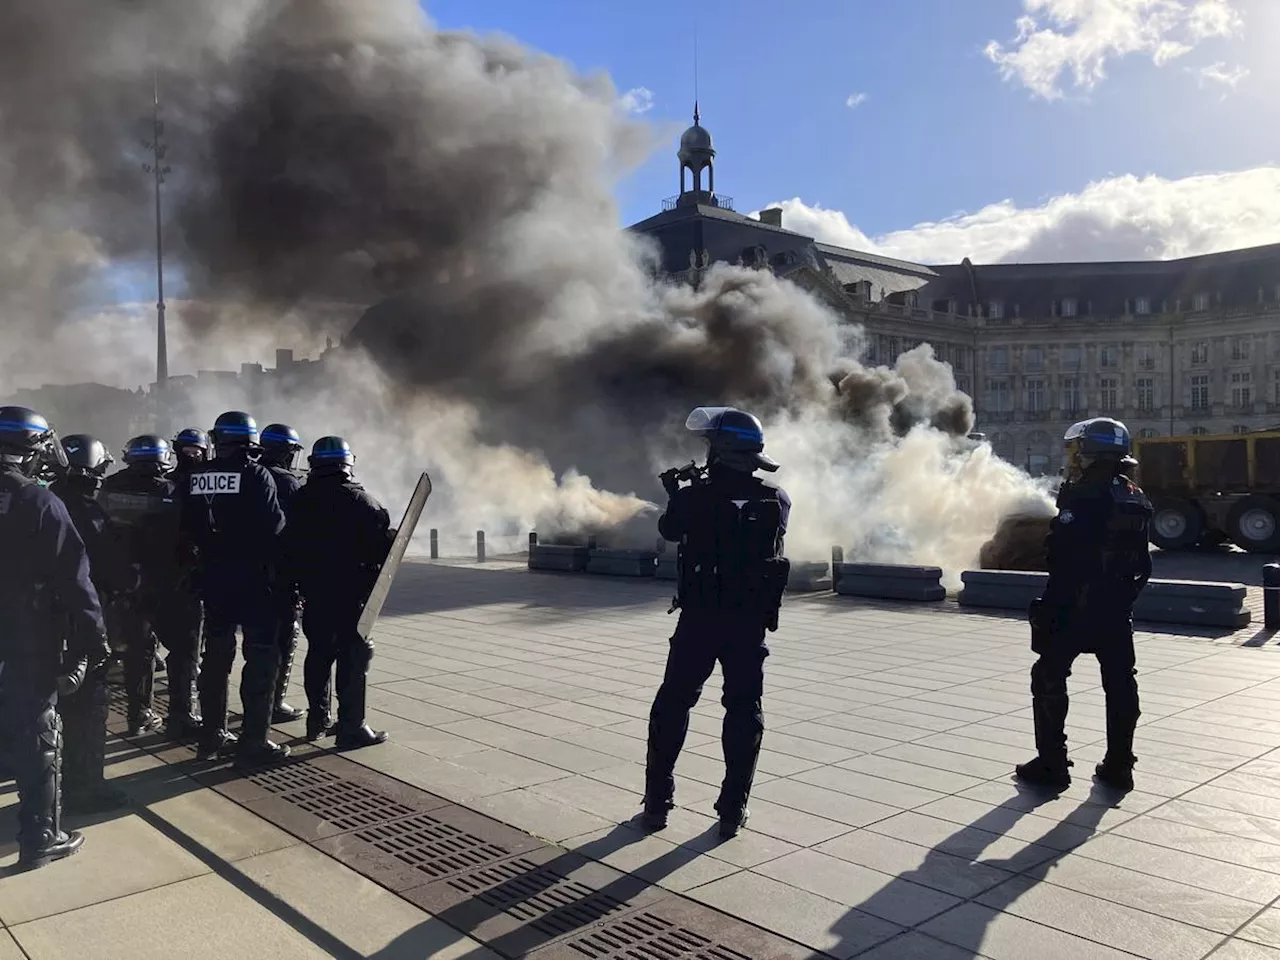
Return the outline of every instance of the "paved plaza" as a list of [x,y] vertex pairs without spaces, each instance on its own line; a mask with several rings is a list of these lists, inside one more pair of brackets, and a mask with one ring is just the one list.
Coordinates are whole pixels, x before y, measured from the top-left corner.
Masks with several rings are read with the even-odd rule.
[[[1016,619],[937,606],[868,603],[829,595],[789,598],[767,664],[765,742],[746,832],[719,843],[711,806],[722,774],[718,679],[708,683],[678,769],[678,805],[667,831],[646,837],[627,824],[639,812],[648,711],[673,625],[668,583],[530,573],[513,563],[473,564],[405,564],[378,629],[370,723],[391,730],[392,743],[339,757],[302,748],[303,774],[239,777],[197,766],[186,748],[112,737],[109,773],[134,799],[131,808],[90,821],[83,853],[39,872],[0,877],[0,958],[442,957],[539,956],[712,958],[834,956],[923,960],[1146,957],[1155,960],[1280,960],[1280,657],[1259,621],[1237,634],[1141,633],[1138,653],[1143,709],[1136,791],[1122,798],[1093,786],[1089,776],[1105,745],[1097,664],[1083,657],[1073,678],[1069,728],[1077,781],[1058,799],[1019,791],[1010,770],[1032,752],[1026,625]],[[12,836],[14,794],[0,794],[0,837]],[[320,795],[340,798],[341,817],[307,803]],[[537,911],[554,894],[555,923]],[[287,740],[302,735],[298,723],[279,730]],[[420,850],[449,851],[425,863]]]

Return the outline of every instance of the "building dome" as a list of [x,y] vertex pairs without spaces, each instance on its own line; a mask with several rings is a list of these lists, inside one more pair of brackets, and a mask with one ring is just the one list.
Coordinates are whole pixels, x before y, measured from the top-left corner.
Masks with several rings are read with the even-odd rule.
[[700,117],[697,105],[695,104],[693,123],[681,136],[678,157],[683,164],[695,169],[707,166],[715,155],[711,134],[700,123]]

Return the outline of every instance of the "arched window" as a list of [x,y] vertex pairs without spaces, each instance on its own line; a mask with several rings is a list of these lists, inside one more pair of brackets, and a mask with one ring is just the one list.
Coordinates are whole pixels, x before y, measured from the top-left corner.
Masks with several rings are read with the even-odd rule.
[[1016,458],[1013,438],[1009,433],[1003,432],[993,434],[989,437],[993,450],[997,456],[1014,463]]

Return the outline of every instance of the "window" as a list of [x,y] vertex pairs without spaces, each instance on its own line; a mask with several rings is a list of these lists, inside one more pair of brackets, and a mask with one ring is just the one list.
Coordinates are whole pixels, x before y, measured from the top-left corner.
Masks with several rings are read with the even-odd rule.
[[1154,409],[1154,380],[1150,378],[1138,378],[1136,382],[1136,403],[1139,411],[1149,412]]
[[1008,352],[1007,347],[1002,346],[990,347],[988,353],[988,360],[989,368],[994,371],[1003,371],[1008,369]]
[[1150,297],[1138,297],[1134,302],[1134,314],[1141,316],[1148,315],[1151,311]]
[[1198,293],[1193,296],[1192,301],[1192,311],[1205,311],[1209,309],[1209,303],[1210,299],[1208,293]]
[[1272,402],[1280,407],[1280,368],[1272,370]]
[[1252,404],[1251,381],[1251,373],[1247,371],[1233,371],[1231,375],[1231,400],[1232,406],[1238,409],[1248,408]]
[[1116,368],[1119,364],[1119,350],[1115,345],[1107,344],[1101,346],[1099,351],[1100,365],[1105,368]]
[[1196,426],[1191,429],[1190,433],[1194,436],[1202,436],[1207,435],[1208,431],[1207,428],[1200,426]]
[[1029,414],[1043,414],[1046,410],[1045,383],[1043,379],[1035,378],[1026,380],[1026,409]]
[[1148,439],[1156,437],[1159,435],[1157,430],[1150,428],[1144,428],[1139,431],[1139,438]]
[[1232,433],[1238,435],[1247,434],[1250,428],[1246,425],[1237,424],[1232,426]]
[[1101,411],[1115,411],[1118,406],[1118,381],[1114,378],[1101,378],[1100,383],[1099,404]]
[[901,346],[899,338],[895,337],[890,337],[887,344],[888,354],[887,363],[894,363],[901,354]]
[[1251,342],[1249,338],[1245,337],[1232,338],[1231,347],[1231,357],[1232,361],[1248,361],[1250,357]]
[[1078,307],[1076,298],[1065,298],[1060,303],[1060,315],[1063,317],[1073,317],[1077,315]]
[[1205,375],[1191,376],[1191,390],[1190,405],[1193,410],[1201,411],[1209,409],[1209,377]]
[[1009,413],[1012,409],[1008,378],[987,378],[987,411],[993,413]]
[[989,301],[987,317],[994,319],[1000,319],[1004,317],[1004,306],[1002,301],[998,300]]
[[1191,344],[1191,363],[1194,365],[1204,365],[1208,363],[1209,355],[1209,345],[1208,341],[1199,341]]
[[969,378],[966,376],[956,376],[956,386],[958,391],[968,394],[970,394]]
[[1155,367],[1155,347],[1151,344],[1139,344],[1137,348],[1137,368],[1143,370],[1153,370]]
[[964,346],[955,345],[952,351],[951,362],[954,370],[959,371],[967,371],[968,351]]
[[1075,377],[1064,377],[1061,384],[1062,390],[1062,408],[1064,413],[1074,415],[1083,409],[1079,378]]
[[1079,346],[1064,346],[1062,352],[1062,360],[1061,364],[1064,369],[1079,369],[1081,362],[1081,350]]
[[1025,355],[1025,366],[1028,371],[1040,371],[1044,369],[1044,352],[1043,348],[1036,346],[1027,348]]

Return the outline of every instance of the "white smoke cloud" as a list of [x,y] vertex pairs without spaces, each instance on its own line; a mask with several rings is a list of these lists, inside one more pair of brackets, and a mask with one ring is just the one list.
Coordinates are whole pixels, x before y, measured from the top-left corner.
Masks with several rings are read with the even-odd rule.
[[1217,84],[1234,90],[1240,83],[1250,75],[1251,71],[1243,66],[1228,67],[1225,63],[1221,61],[1195,71],[1203,88],[1207,84]]
[[618,99],[618,106],[623,112],[634,115],[641,115],[650,111],[654,105],[654,95],[647,87],[639,86],[628,90]]
[[1035,95],[1051,101],[1063,97],[1062,75],[1067,72],[1074,87],[1087,92],[1105,79],[1108,62],[1132,55],[1147,54],[1158,67],[1189,53],[1206,40],[1231,36],[1241,30],[1244,20],[1234,0],[1022,0],[1025,12],[1016,22],[1016,36],[1009,48],[994,39],[984,48],[988,58],[997,65],[1004,80],[1020,82]]
[[862,92],[855,92],[848,95],[845,102],[846,106],[851,109],[856,109],[865,103],[869,98],[869,94]]
[[875,236],[866,235],[840,211],[809,205],[797,197],[770,205],[783,207],[785,226],[823,241],[918,262],[955,263],[968,256],[973,262],[1056,261],[1167,259],[1280,242],[1280,166],[1266,166],[1241,171],[1171,179],[1128,175],[1092,182],[1079,192],[1054,197],[1038,205],[1022,207],[1009,200],[993,203],[980,210]]

